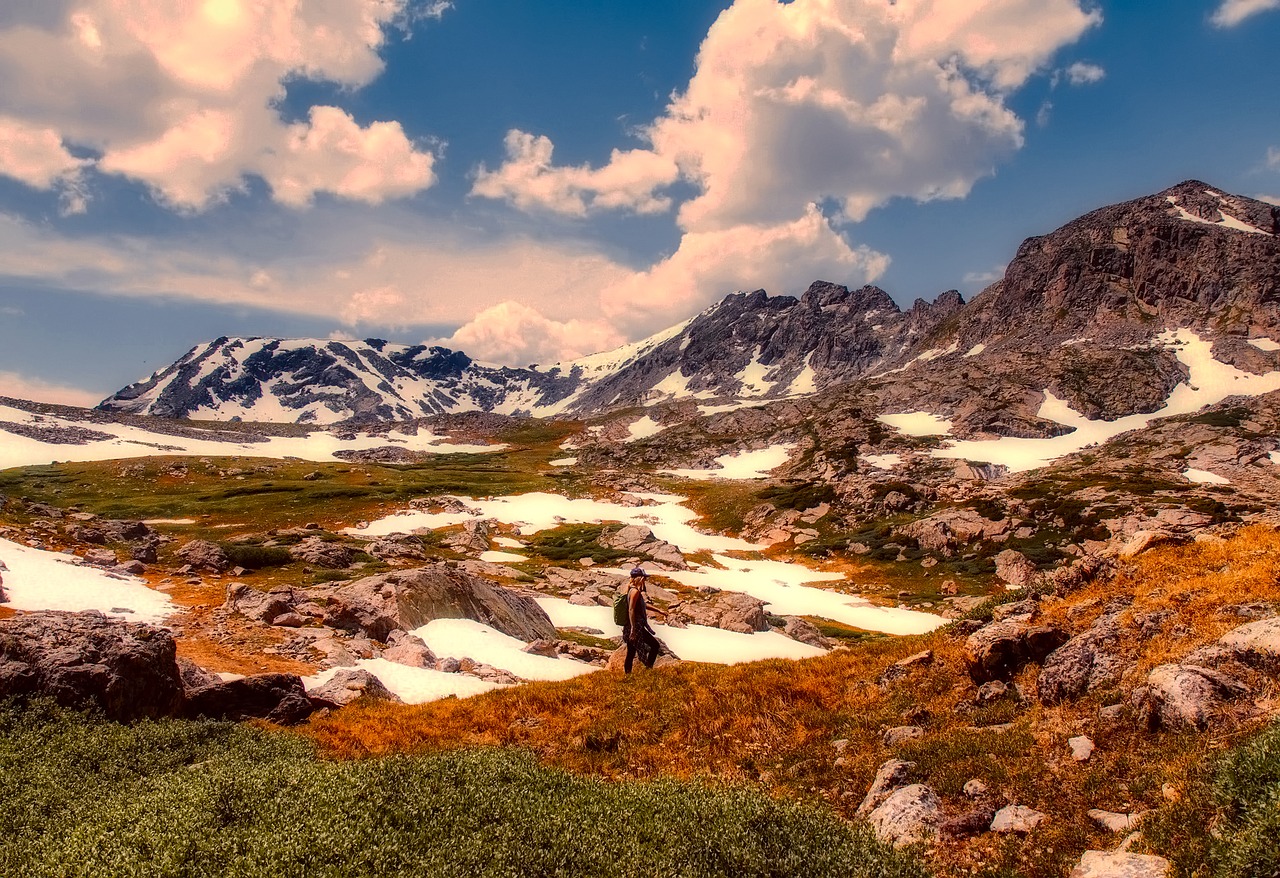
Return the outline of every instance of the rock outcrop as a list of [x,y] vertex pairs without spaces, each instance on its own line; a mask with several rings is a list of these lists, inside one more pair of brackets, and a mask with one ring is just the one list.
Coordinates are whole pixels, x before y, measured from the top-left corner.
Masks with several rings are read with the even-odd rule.
[[1132,697],[1139,722],[1152,729],[1163,728],[1178,731],[1192,731],[1205,729],[1213,721],[1225,702],[1243,695],[1247,692],[1247,687],[1237,680],[1213,669],[1193,665],[1167,664],[1154,668],[1149,674],[1145,685],[1136,690]]
[[550,619],[532,598],[443,563],[431,566],[398,571],[359,580],[335,591],[326,612],[326,625],[359,633],[383,643],[393,630],[413,630],[435,619],[459,618],[475,620],[526,642],[542,638],[555,639],[555,628]]
[[1040,662],[1068,640],[1067,633],[1050,626],[1037,626],[1013,619],[986,625],[969,636],[965,644],[965,659],[971,679],[978,685],[993,680],[1007,680],[1028,663]]
[[316,709],[308,697],[301,679],[293,674],[267,673],[211,684],[188,693],[185,711],[187,717],[237,721],[258,718],[284,725],[295,724],[307,718]]
[[82,710],[97,709],[110,719],[122,721],[173,716],[181,711],[184,689],[176,660],[175,642],[167,630],[148,625],[123,621],[93,611],[80,613],[46,612],[26,614],[0,622],[0,699],[11,697],[47,697],[64,706]]

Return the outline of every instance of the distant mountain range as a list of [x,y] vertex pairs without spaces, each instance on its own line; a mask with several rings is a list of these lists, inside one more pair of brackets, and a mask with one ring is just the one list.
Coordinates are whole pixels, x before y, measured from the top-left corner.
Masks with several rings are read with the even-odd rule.
[[1280,369],[1280,208],[1190,180],[1153,195],[1096,210],[1049,234],[1023,241],[1002,278],[967,303],[953,290],[903,311],[885,291],[871,285],[857,289],[817,281],[799,299],[756,292],[733,294],[686,322],[620,349],[565,363],[516,369],[485,364],[448,348],[389,344],[381,340],[343,341],[224,337],[195,347],[174,364],[104,400],[101,409],[176,418],[312,423],[398,421],[445,413],[475,411],[534,416],[588,416],[622,408],[690,401],[704,412],[814,394],[861,379],[874,386],[881,401],[903,410],[924,408],[955,417],[959,434],[1040,435],[1051,428],[1033,414],[1046,390],[1088,416],[1111,418],[1158,409],[1187,371],[1158,339],[1168,330],[1187,329],[1214,341],[1214,358],[1252,372]]

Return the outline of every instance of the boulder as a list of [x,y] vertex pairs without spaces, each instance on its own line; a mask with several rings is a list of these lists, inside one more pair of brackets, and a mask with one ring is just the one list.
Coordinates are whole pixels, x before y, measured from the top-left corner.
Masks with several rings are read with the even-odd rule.
[[321,707],[337,708],[345,706],[361,698],[400,703],[401,699],[389,690],[377,677],[365,670],[354,670],[347,669],[339,671],[325,683],[306,692],[311,701]]
[[897,790],[891,794],[868,815],[868,820],[880,840],[898,847],[916,843],[934,841],[938,836],[943,820],[941,802],[935,791],[923,784],[913,784]]
[[810,622],[800,616],[787,616],[783,631],[785,635],[799,642],[823,649],[830,649],[833,645],[830,639],[826,637]]
[[1146,685],[1135,691],[1132,697],[1139,722],[1151,729],[1163,728],[1173,730],[1204,730],[1220,709],[1224,701],[1246,694],[1248,688],[1233,678],[1212,669],[1193,665],[1167,664],[1156,667],[1149,673]]
[[1090,809],[1086,814],[1096,825],[1113,833],[1129,832],[1135,829],[1143,817],[1143,813],[1124,813],[1112,812],[1100,809]]
[[1027,622],[1032,621],[1039,613],[1040,608],[1037,601],[1029,599],[1012,603],[997,605],[992,612],[992,621],[1000,622],[1012,619]]
[[205,540],[196,539],[188,542],[178,549],[176,553],[179,558],[194,569],[216,572],[224,572],[232,566],[224,550],[216,544]]
[[880,766],[871,786],[857,810],[859,817],[868,815],[887,799],[894,791],[906,785],[911,770],[916,767],[916,763],[891,758]]
[[177,657],[177,664],[184,689],[188,691],[221,682],[221,676],[200,666],[193,661],[184,657]]
[[449,547],[461,552],[483,552],[489,549],[492,531],[493,520],[471,519],[463,522],[462,530],[448,538],[447,543]]
[[76,613],[50,612],[31,613],[0,621],[0,700],[10,697],[47,697],[68,708],[100,710],[109,719],[122,721],[173,716],[181,711],[184,690],[176,657],[174,640],[168,631],[149,625],[109,618],[95,611]]
[[1273,617],[1249,623],[1234,629],[1221,637],[1217,643],[1234,658],[1243,663],[1267,671],[1275,672],[1280,671],[1280,617]]
[[626,525],[618,530],[601,536],[599,542],[605,547],[647,556],[666,566],[678,569],[687,569],[687,564],[678,547],[656,538],[650,528],[640,525]]
[[747,634],[770,629],[764,609],[764,602],[745,594],[734,592],[719,592],[706,601],[694,603],[683,602],[670,608],[670,615],[678,623],[702,625]]
[[324,569],[343,569],[350,566],[354,558],[354,554],[350,548],[340,543],[328,541],[320,537],[309,537],[289,548],[289,554],[296,560]]
[[434,669],[438,659],[422,639],[414,635],[403,633],[397,635],[393,633],[389,638],[389,646],[382,651],[381,658],[411,667]]
[[995,813],[990,828],[992,832],[1001,833],[1028,833],[1034,829],[1047,818],[1046,814],[1025,806],[1015,804],[1003,807]]
[[264,592],[246,584],[228,584],[224,609],[258,621],[269,623],[281,616],[293,612],[299,597],[291,587],[280,587]]
[[426,567],[403,570],[362,579],[335,590],[326,615],[326,624],[336,628],[361,633],[382,643],[394,629],[412,630],[438,618],[462,618],[475,620],[528,643],[539,638],[556,639],[556,630],[545,612],[532,598],[442,563]]
[[990,680],[1006,680],[1028,663],[1040,662],[1068,640],[1068,635],[1059,629],[1049,626],[1034,626],[1018,620],[1008,620],[987,625],[970,635],[965,641],[965,659],[971,679],[979,685]]
[[259,718],[284,725],[295,724],[307,718],[315,709],[308,697],[301,679],[293,674],[268,673],[251,676],[204,686],[189,693],[185,713],[188,718],[202,718],[236,721]]
[[1159,545],[1175,543],[1180,541],[1177,537],[1163,530],[1139,530],[1132,534],[1128,539],[1117,551],[1117,556],[1122,559],[1131,559]]
[[109,568],[115,567],[119,563],[117,555],[114,551],[107,549],[92,549],[85,552],[83,559],[85,563],[93,566]]
[[1067,743],[1073,759],[1079,762],[1084,762],[1090,759],[1096,747],[1093,741],[1087,736],[1076,736],[1069,739]]
[[891,748],[912,741],[922,738],[925,730],[919,726],[908,725],[891,728],[886,731],[883,737],[884,746]]
[[1114,615],[1102,617],[1087,631],[1073,638],[1049,655],[1037,680],[1037,688],[1040,699],[1047,705],[1078,697],[1086,693],[1118,682],[1126,664],[1118,653],[1120,633],[1117,619]]
[[1166,878],[1171,873],[1172,865],[1169,861],[1159,856],[1134,854],[1126,852],[1110,852],[1087,850],[1068,878]]
[[1029,586],[1036,576],[1036,566],[1020,552],[1012,549],[1007,549],[995,555],[996,574],[1004,582],[1011,586],[1022,587]]

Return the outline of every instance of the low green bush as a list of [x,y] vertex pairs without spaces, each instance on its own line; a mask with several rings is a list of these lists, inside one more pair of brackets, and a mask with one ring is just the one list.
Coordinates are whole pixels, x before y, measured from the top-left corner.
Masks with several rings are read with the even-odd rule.
[[851,876],[855,878],[923,878],[927,873],[914,857],[877,843],[865,827],[850,826],[819,807],[775,801],[753,790],[672,781],[613,783],[541,767],[527,752],[493,749],[461,751],[427,757],[389,757],[353,762],[321,761],[301,739],[229,724],[161,721],[122,727],[41,705],[0,709],[0,875],[39,878],[235,876],[241,878],[292,876],[593,876]]
[[268,567],[277,567],[287,565],[294,560],[287,549],[276,546],[267,546],[224,543],[222,547],[232,565],[251,570],[256,570]]

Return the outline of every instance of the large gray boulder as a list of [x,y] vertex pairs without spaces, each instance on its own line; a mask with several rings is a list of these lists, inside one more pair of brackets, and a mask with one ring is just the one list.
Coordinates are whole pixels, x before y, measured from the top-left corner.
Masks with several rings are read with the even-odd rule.
[[1067,633],[1050,626],[1038,626],[1012,619],[987,625],[970,635],[965,642],[965,659],[971,679],[979,685],[992,680],[1007,680],[1028,663],[1041,662],[1070,638]]
[[99,710],[110,719],[121,721],[172,716],[181,710],[184,690],[176,659],[175,642],[168,631],[149,625],[122,621],[91,611],[79,613],[49,612],[31,613],[0,621],[0,700],[9,697],[47,697],[66,707]]
[[943,820],[941,802],[935,791],[923,784],[913,784],[897,790],[890,795],[868,815],[868,820],[880,840],[898,847],[920,842],[928,842],[937,839]]
[[555,627],[545,612],[532,598],[442,563],[426,567],[398,571],[362,579],[336,590],[331,598],[326,614],[326,624],[383,642],[395,630],[412,630],[436,619],[472,619],[528,643],[541,638],[556,639]]
[[328,569],[343,569],[350,566],[354,558],[354,553],[350,548],[340,543],[329,541],[317,536],[307,538],[288,549],[290,556],[296,560],[318,567]]
[[232,565],[225,551],[217,544],[205,540],[197,539],[188,542],[178,549],[176,553],[178,557],[195,569],[206,570],[214,572],[223,572],[229,569]]
[[699,602],[682,602],[669,609],[669,621],[674,620],[676,624],[694,624],[747,634],[769,630],[768,620],[764,610],[765,603],[749,595],[733,592],[721,592],[708,600]]
[[867,816],[878,807],[896,790],[905,786],[911,771],[916,767],[916,763],[894,758],[887,761],[880,766],[872,784],[857,811],[858,816]]
[[1245,624],[1223,635],[1218,642],[1230,655],[1245,664],[1267,671],[1280,671],[1280,617],[1272,617]]
[[315,709],[306,692],[300,677],[292,674],[268,673],[203,686],[188,693],[185,715],[194,719],[203,718],[236,721],[258,718],[284,725],[295,724],[307,718]]
[[376,676],[365,670],[348,670],[339,671],[325,683],[306,692],[311,701],[324,707],[335,708],[345,706],[361,698],[400,703],[401,699],[389,690]]
[[1049,655],[1038,678],[1037,687],[1040,699],[1047,704],[1054,704],[1118,682],[1125,667],[1124,661],[1119,654],[1120,629],[1115,615],[1103,616],[1087,631],[1073,638]]
[[678,547],[657,538],[647,526],[631,524],[623,527],[616,531],[602,535],[599,540],[600,544],[606,547],[648,556],[668,567],[679,569],[687,569],[687,564]]
[[1156,667],[1149,673],[1146,684],[1132,695],[1139,721],[1152,729],[1163,728],[1173,730],[1192,731],[1205,729],[1221,710],[1224,702],[1246,694],[1248,688],[1236,679],[1214,670],[1194,665],[1168,664]]
[[279,587],[265,592],[243,583],[228,585],[224,609],[258,621],[269,623],[278,617],[292,612],[300,599],[293,589],[288,587]]

